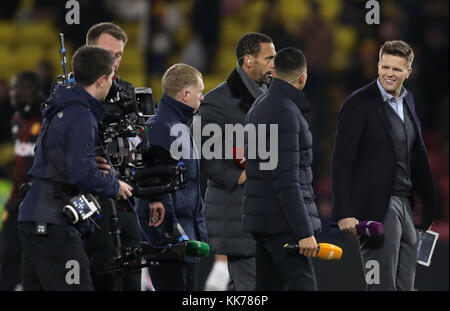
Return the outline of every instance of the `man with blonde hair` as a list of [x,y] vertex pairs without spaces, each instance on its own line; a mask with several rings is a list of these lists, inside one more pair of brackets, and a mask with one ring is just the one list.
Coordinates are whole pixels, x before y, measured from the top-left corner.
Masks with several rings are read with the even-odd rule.
[[[204,88],[202,75],[195,67],[180,63],[171,66],[164,74],[162,78],[162,86],[163,92],[169,96],[181,101],[192,108],[196,111],[200,105],[200,101],[204,99],[202,93]],[[196,93],[191,97],[187,98],[183,97],[195,89]],[[184,100],[190,101],[185,103]],[[186,93],[179,93],[182,91]]]
[[[138,208],[138,214],[145,237],[153,244],[157,244],[164,240],[165,233],[173,234],[173,225],[180,224],[189,239],[206,242],[207,238],[205,219],[205,208],[201,195],[199,182],[200,176],[200,166],[198,153],[189,130],[193,117],[203,99],[203,91],[204,87],[201,73],[194,67],[184,64],[174,64],[164,74],[162,80],[162,88],[164,93],[157,107],[156,115],[150,118],[146,124],[149,128],[149,143],[153,146],[160,146],[171,152],[171,146],[174,141],[181,142],[183,149],[180,157],[172,153],[172,157],[183,162],[186,169],[185,178],[187,182],[185,188],[166,194],[154,199],[162,202],[166,210],[166,215],[160,227],[149,226],[153,218],[158,218],[157,211],[148,208],[148,202],[139,199]],[[157,291],[167,291],[171,290],[184,291],[196,290],[196,275],[199,258],[185,257],[177,261],[160,261],[158,266],[149,268],[152,283]]]
[[[341,231],[356,234],[356,225],[361,221],[377,221],[383,223],[383,235],[378,238],[359,237],[360,252],[363,266],[368,274],[373,268],[373,264],[378,265],[378,275],[366,279],[368,290],[413,290],[416,268],[416,260],[418,237],[416,229],[423,231],[430,228],[436,212],[436,193],[430,170],[426,149],[421,132],[421,126],[415,110],[415,102],[412,93],[403,87],[403,83],[410,77],[414,55],[413,51],[407,43],[397,40],[385,42],[380,50],[378,68],[378,79],[351,94],[346,100],[339,111],[331,171],[331,182],[333,198],[333,216]],[[412,209],[416,197],[422,200],[422,216],[419,224],[414,224]]]

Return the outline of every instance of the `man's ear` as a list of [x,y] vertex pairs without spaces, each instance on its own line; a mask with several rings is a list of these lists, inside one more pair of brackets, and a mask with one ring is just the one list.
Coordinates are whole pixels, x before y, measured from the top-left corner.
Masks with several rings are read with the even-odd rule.
[[304,84],[303,83],[305,79],[305,74],[303,74],[298,78],[300,79],[298,79],[300,84]]
[[307,72],[305,72],[307,71],[303,72],[299,78],[299,83],[302,84],[306,83],[307,76]]
[[104,86],[106,79],[106,75],[104,74],[98,78],[96,82],[97,86],[100,88],[102,88]]
[[244,64],[245,66],[250,68],[251,67],[252,67],[254,60],[253,56],[249,54],[246,54],[244,57]]
[[187,88],[183,88],[183,89],[179,91],[179,92],[174,98],[179,101],[182,102],[186,102],[187,99],[189,94],[189,90]]
[[191,94],[191,90],[190,92],[189,88],[185,87],[187,88],[184,88],[182,92],[183,92],[183,100],[186,101],[187,101],[190,94]]
[[407,80],[410,76],[412,72],[412,68],[410,67],[408,70],[408,74],[407,74],[406,78]]

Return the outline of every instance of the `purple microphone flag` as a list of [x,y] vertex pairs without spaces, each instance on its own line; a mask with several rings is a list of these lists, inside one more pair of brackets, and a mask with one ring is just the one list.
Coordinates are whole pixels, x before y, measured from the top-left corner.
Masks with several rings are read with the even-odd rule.
[[379,222],[373,221],[363,221],[356,225],[356,230],[358,234],[369,237],[377,237],[382,235],[383,231],[383,224]]

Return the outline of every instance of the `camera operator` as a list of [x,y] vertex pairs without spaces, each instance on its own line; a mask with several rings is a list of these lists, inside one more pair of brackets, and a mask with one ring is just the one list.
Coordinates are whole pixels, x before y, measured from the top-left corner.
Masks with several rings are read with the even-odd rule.
[[95,160],[95,146],[98,139],[98,123],[106,115],[101,103],[107,95],[112,84],[114,57],[110,52],[98,47],[89,47],[85,46],[78,49],[73,56],[72,63],[76,84],[72,87],[58,86],[47,101],[47,106],[43,112],[44,121],[38,138],[33,165],[29,173],[33,181],[19,208],[19,234],[24,255],[24,290],[93,290],[90,272],[90,264],[84,248],[81,236],[83,226],[74,225],[63,215],[63,207],[68,204],[71,198],[87,192],[109,197],[119,197],[126,199],[131,196],[132,187],[110,175],[102,173],[97,167]]
[[[94,268],[92,272],[93,283],[96,290],[111,290],[140,291],[141,287],[141,270],[134,271],[122,276],[113,274],[104,270],[112,266],[113,262],[114,242],[112,237],[109,233],[111,230],[111,207],[108,201],[103,200],[99,203],[102,207],[102,217],[99,221],[99,224],[102,229],[97,231],[90,237],[86,241],[86,248]],[[134,85],[121,79],[117,74],[128,38],[125,32],[118,26],[109,22],[105,22],[94,25],[90,28],[86,36],[86,44],[90,46],[97,46],[105,49],[109,51],[115,56],[113,84],[110,91],[105,100],[107,108],[117,110],[117,98],[123,97],[123,89],[127,96],[134,93]],[[124,248],[136,249],[140,246],[141,240],[140,228],[138,223],[136,214],[131,203],[133,199],[130,201],[119,201],[117,205],[117,214],[121,236],[121,243]],[[162,222],[164,215],[164,206],[159,202],[153,202],[152,207],[158,216],[157,219],[153,225],[157,226]],[[108,174],[111,168],[106,159],[106,155],[96,157],[98,168],[102,170]],[[110,103],[113,98],[116,102]]]

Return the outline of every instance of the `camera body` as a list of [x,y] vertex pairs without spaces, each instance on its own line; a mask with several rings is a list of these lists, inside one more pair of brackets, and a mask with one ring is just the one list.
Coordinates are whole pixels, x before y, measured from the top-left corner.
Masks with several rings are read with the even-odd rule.
[[139,87],[135,88],[132,84],[123,80],[118,77],[116,77],[112,84],[111,88],[105,101],[104,107],[107,113],[107,118],[123,118],[125,115],[134,114],[138,117],[145,119],[155,114],[155,108],[153,100],[152,89],[145,87]]
[[153,103],[152,90],[148,88],[136,88],[131,84],[116,77],[104,105],[106,116],[103,121],[99,123],[99,135],[101,144],[98,154],[106,158],[112,167],[111,173],[132,186],[134,196],[145,198],[164,193],[175,191],[185,186],[185,168],[183,163],[173,159],[168,151],[158,146],[150,146],[148,142],[148,129],[145,125],[146,119],[155,113],[155,108]]
[[[184,188],[186,183],[184,163],[172,158],[168,151],[158,146],[150,146],[148,140],[148,129],[145,124],[148,117],[155,114],[155,109],[153,102],[152,92],[150,88],[136,88],[131,84],[116,77],[103,106],[106,112],[106,116],[99,124],[98,130],[100,145],[97,150],[97,155],[106,158],[111,167],[110,174],[129,184],[133,187],[133,196],[139,198],[150,199],[154,196]],[[140,250],[122,246],[118,228],[116,215],[112,223],[111,235],[113,236],[115,245],[113,265],[109,271],[119,274],[126,274],[134,268],[141,267],[141,255]],[[115,203],[111,202],[113,207],[115,211]]]

